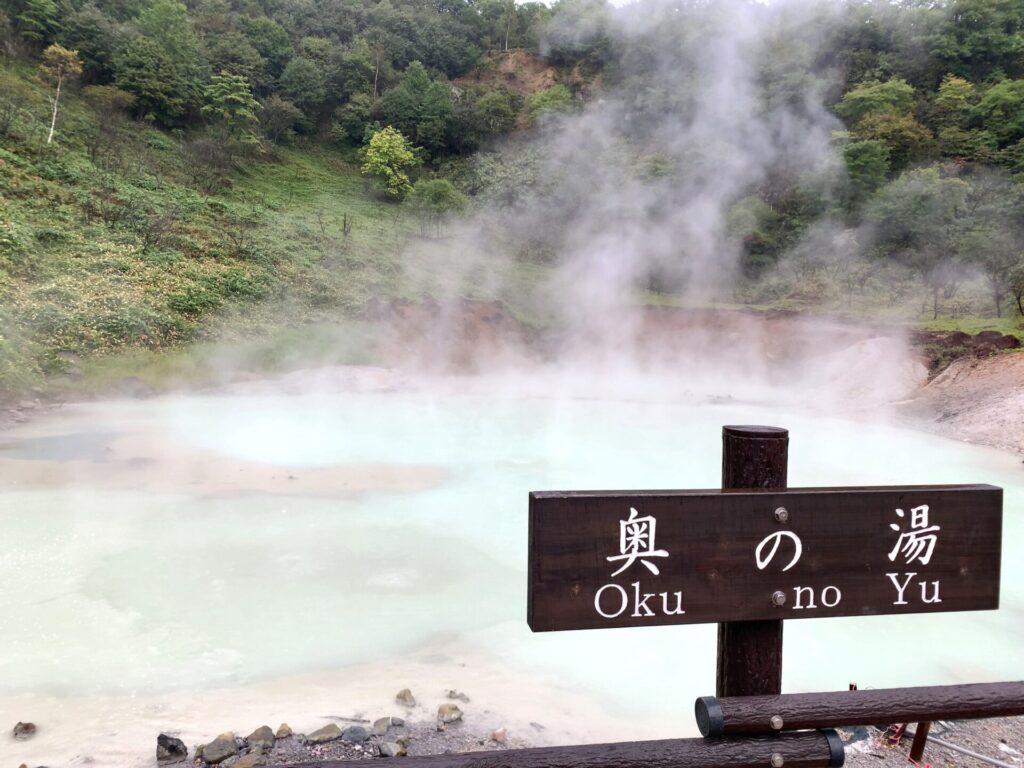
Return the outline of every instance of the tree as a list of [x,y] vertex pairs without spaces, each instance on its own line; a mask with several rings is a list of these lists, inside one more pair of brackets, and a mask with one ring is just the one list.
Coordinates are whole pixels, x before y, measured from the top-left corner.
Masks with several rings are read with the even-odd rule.
[[983,80],[1000,72],[1013,77],[1022,76],[1024,45],[1024,6],[1017,0],[952,0],[943,11],[943,24],[931,42],[932,54],[945,63],[949,71],[974,80]]
[[204,91],[205,103],[201,111],[203,115],[214,122],[218,133],[229,140],[250,146],[259,146],[259,141],[256,131],[259,122],[257,116],[258,103],[254,98],[249,84],[244,76],[222,72],[212,78],[210,83]]
[[869,209],[868,220],[875,225],[876,241],[882,253],[906,265],[918,274],[931,294],[933,317],[938,317],[940,292],[955,282],[959,272],[955,247],[960,235],[961,219],[971,188],[964,180],[943,176],[938,168],[924,168],[906,172],[876,195]]
[[1015,233],[1004,228],[978,227],[969,232],[960,240],[959,248],[964,257],[982,272],[991,295],[997,316],[1002,317],[1002,300],[1008,290],[1012,290],[1011,273],[1021,263],[1024,250],[1020,239]]
[[527,107],[529,123],[534,123],[542,116],[546,114],[562,114],[567,113],[571,110],[572,98],[570,91],[565,85],[558,84],[533,94],[529,98]]
[[974,118],[981,123],[988,132],[995,136],[1001,146],[1007,146],[1024,137],[1024,80],[1005,80],[994,85],[985,92],[973,112]]
[[377,66],[374,53],[365,37],[359,37],[346,46],[340,58],[337,75],[339,87],[342,95],[350,99],[358,94],[372,94],[377,70]]
[[851,124],[856,124],[868,114],[889,114],[900,115],[909,113],[913,109],[915,95],[913,87],[901,79],[893,79],[883,82],[871,81],[858,85],[846,93],[835,109],[837,114]]
[[138,31],[145,36],[158,42],[178,66],[193,66],[200,61],[198,41],[192,29],[187,7],[176,0],[156,0],[139,15],[136,24]]
[[266,71],[266,62],[258,51],[242,33],[235,31],[230,31],[204,40],[204,49],[206,58],[214,71],[243,76],[254,89],[267,88],[270,84]]
[[363,140],[366,128],[370,121],[373,107],[373,99],[368,93],[357,93],[351,97],[347,103],[334,110],[331,132],[331,137],[337,142],[357,144]]
[[398,84],[386,92],[380,101],[379,107],[383,122],[394,127],[433,154],[439,154],[447,147],[453,120],[453,112],[449,85],[441,80],[433,81],[421,62],[415,60],[407,68]]
[[943,125],[952,126],[962,126],[969,116],[971,105],[974,95],[974,86],[969,81],[951,74],[947,74],[940,85],[935,100],[935,104],[939,120]]
[[115,83],[121,88],[135,95],[141,110],[152,115],[163,125],[172,126],[182,118],[188,109],[190,101],[190,87],[163,48],[147,37],[134,36],[114,58]]
[[88,4],[76,10],[70,11],[64,19],[63,28],[58,41],[67,48],[77,50],[83,61],[86,80],[93,82],[110,82],[114,77],[113,62],[117,50],[122,43],[123,33],[121,29],[113,20],[94,5]]
[[420,220],[421,233],[425,235],[432,224],[439,237],[442,225],[451,214],[464,210],[468,203],[467,198],[446,179],[421,179],[415,183],[407,200]]
[[280,86],[285,95],[311,118],[316,118],[316,113],[325,97],[325,89],[323,77],[315,62],[305,57],[296,57],[291,60],[285,68],[280,79]]
[[1010,290],[1016,302],[1019,314],[1024,318],[1024,260],[1021,260],[1011,271],[1009,281]]
[[847,144],[843,149],[850,189],[850,199],[853,204],[857,204],[865,200],[877,189],[884,184],[890,168],[889,149],[884,142],[877,140],[862,140]]
[[77,51],[69,50],[57,44],[52,44],[44,50],[39,70],[42,79],[55,87],[54,94],[51,98],[52,108],[52,117],[47,140],[47,144],[51,144],[54,135],[62,86],[65,81],[79,76],[82,71],[82,63]]
[[52,0],[25,0],[21,10],[16,17],[22,37],[31,42],[41,46],[45,42],[53,39],[53,35],[58,26],[58,7]]
[[975,163],[992,164],[996,161],[999,153],[997,140],[987,131],[981,130],[966,130],[953,126],[940,129],[937,141],[938,151],[942,156]]
[[200,52],[198,40],[193,30],[186,6],[176,0],[156,0],[139,15],[136,24],[140,33],[160,46],[167,55],[174,71],[184,90],[183,94],[189,107],[197,105],[201,97],[202,87],[209,74],[207,65]]
[[294,136],[295,126],[301,124],[304,119],[302,111],[290,101],[274,94],[260,104],[259,120],[265,134],[272,142],[277,143],[288,141]]
[[416,125],[415,140],[416,144],[426,149],[433,155],[441,154],[448,145],[453,112],[449,85],[436,80],[429,85],[421,103],[419,118]]
[[18,119],[23,113],[27,113],[31,103],[31,90],[23,81],[12,75],[5,73],[0,73],[0,137],[5,137],[11,135]]
[[412,188],[407,171],[418,164],[418,159],[406,138],[395,128],[389,126],[374,133],[365,149],[361,153],[362,162],[361,173],[372,178],[386,197],[396,201],[404,199]]
[[1024,189],[999,174],[978,169],[969,176],[970,189],[965,201],[963,234],[960,238],[958,248],[963,259],[977,268],[985,278],[998,316],[1002,314],[1002,299],[1009,288],[1010,273],[1024,256]]
[[279,77],[294,54],[293,47],[286,31],[274,20],[265,16],[255,17],[242,16],[239,20],[239,25],[250,42],[266,62],[269,76],[275,79]]
[[490,135],[496,135],[506,133],[515,125],[515,114],[510,97],[507,93],[497,90],[490,90],[475,101],[474,112],[482,128]]
[[102,149],[119,146],[123,136],[127,115],[134,107],[137,100],[135,96],[113,85],[90,85],[83,88],[82,95],[92,110],[96,121],[95,130],[90,133],[88,140],[88,147],[91,159],[96,162]]
[[857,138],[864,140],[875,140],[883,142],[889,149],[890,164],[893,171],[900,171],[911,162],[924,154],[932,143],[932,136],[929,130],[912,116],[883,112],[873,112],[864,116],[858,123],[854,133]]

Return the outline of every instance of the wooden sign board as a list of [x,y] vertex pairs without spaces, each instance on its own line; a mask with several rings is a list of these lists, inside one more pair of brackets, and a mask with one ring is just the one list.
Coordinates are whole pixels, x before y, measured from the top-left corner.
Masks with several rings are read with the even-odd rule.
[[528,621],[532,631],[544,631],[756,620],[810,618],[994,609],[998,607],[1002,524],[1002,489],[990,485],[791,489],[777,492],[724,490],[653,492],[536,492],[530,494]]

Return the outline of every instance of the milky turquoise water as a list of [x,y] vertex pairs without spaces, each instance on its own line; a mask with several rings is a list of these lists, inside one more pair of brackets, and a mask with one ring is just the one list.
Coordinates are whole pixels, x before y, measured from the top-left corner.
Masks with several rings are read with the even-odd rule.
[[541,677],[635,716],[688,710],[693,697],[713,692],[714,627],[671,627],[532,635],[526,626],[527,493],[532,490],[616,488],[709,488],[720,481],[720,429],[724,423],[764,423],[790,428],[790,486],[989,483],[1005,487],[1003,606],[999,612],[789,622],[786,627],[785,685],[788,690],[837,689],[854,680],[864,687],[1020,678],[1024,660],[1019,638],[1024,627],[1024,471],[1019,459],[904,429],[792,413],[759,406],[498,398],[395,393],[300,396],[191,396],[72,409],[2,438],[0,458],[105,464],[107,442],[133,432],[237,459],[296,468],[352,463],[432,464],[446,471],[438,487],[411,493],[379,491],[345,499],[247,493],[218,497],[182,487],[173,493],[126,487],[108,491],[82,485],[0,491],[0,698],[28,693],[61,696],[158,695],[169,690],[248,685],[256,681],[410,654],[447,638],[483,648],[510,669]]

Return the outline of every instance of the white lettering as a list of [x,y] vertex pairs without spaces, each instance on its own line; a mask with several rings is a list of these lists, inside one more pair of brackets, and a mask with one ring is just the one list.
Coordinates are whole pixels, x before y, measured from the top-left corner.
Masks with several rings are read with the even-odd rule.
[[817,607],[815,603],[815,595],[813,587],[798,587],[800,586],[794,588],[795,596],[793,610],[797,610],[804,609],[805,607],[802,602],[802,597],[804,592],[809,593],[809,599],[806,608],[813,609]]
[[893,584],[897,591],[897,599],[892,605],[904,605],[908,604],[906,600],[904,600],[904,593],[911,579],[917,575],[915,571],[907,574],[902,586],[897,582],[898,573],[888,573],[886,574]]
[[[842,599],[841,591],[836,586],[827,586],[822,590],[821,595],[822,603],[827,607],[835,607]],[[829,597],[829,590],[833,590],[835,594],[835,599],[830,602]]]
[[[758,545],[755,552],[755,558],[758,569],[763,570],[773,559],[778,551],[783,538],[788,538],[794,543],[794,554],[791,560],[782,570],[784,572],[789,570],[799,561],[802,554],[802,542],[794,532],[782,530],[768,535]],[[766,555],[764,549],[769,543],[773,545]]]
[[674,594],[676,598],[676,605],[675,610],[669,610],[669,594],[671,593],[665,592],[661,593],[662,599],[663,613],[666,615],[680,615],[685,614],[685,610],[682,607],[682,592],[680,591],[671,594]]
[[[626,610],[628,603],[628,596],[624,588],[616,584],[607,584],[597,591],[594,602],[595,608],[600,615],[605,618],[615,618],[619,616]],[[619,591],[621,598],[621,603],[618,610],[611,613],[607,613],[602,610],[601,603],[601,597],[605,590],[612,588]]]
[[[634,606],[633,617],[648,617],[656,615],[649,609],[646,603],[651,597],[654,597],[655,593],[644,593],[641,600],[640,583],[635,581],[631,586],[634,588],[635,599]],[[644,613],[639,612],[643,609]]]
[[927,595],[927,582],[922,581],[920,584],[922,601],[926,603],[940,603],[941,599],[939,595],[939,581],[932,581],[933,589],[931,600]]

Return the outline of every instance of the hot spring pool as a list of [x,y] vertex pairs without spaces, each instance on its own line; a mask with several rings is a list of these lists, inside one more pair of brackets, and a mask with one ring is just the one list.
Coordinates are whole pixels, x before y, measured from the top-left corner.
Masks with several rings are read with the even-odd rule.
[[[448,687],[468,693],[467,719],[483,728],[505,724],[530,740],[554,742],[676,736],[692,733],[691,700],[714,691],[714,626],[696,626],[531,635],[526,625],[527,491],[545,489],[716,487],[720,478],[720,428],[727,423],[765,423],[789,427],[791,486],[992,482],[1005,488],[1003,595],[1000,612],[788,622],[784,684],[788,691],[981,681],[1019,678],[1024,664],[1024,564],[1013,554],[1024,539],[1024,472],[1016,458],[903,429],[800,414],[757,405],[626,402],[408,393],[186,396],[70,407],[0,436],[0,724],[33,719],[41,728],[35,740],[10,745],[10,759],[63,764],[90,756],[101,764],[151,765],[155,736],[161,730],[179,731],[190,746],[231,728],[242,732],[286,720],[298,731],[320,727],[326,715],[392,714],[394,692],[409,685],[423,705],[413,716],[429,717]],[[657,675],[644,662],[657,658]]]

